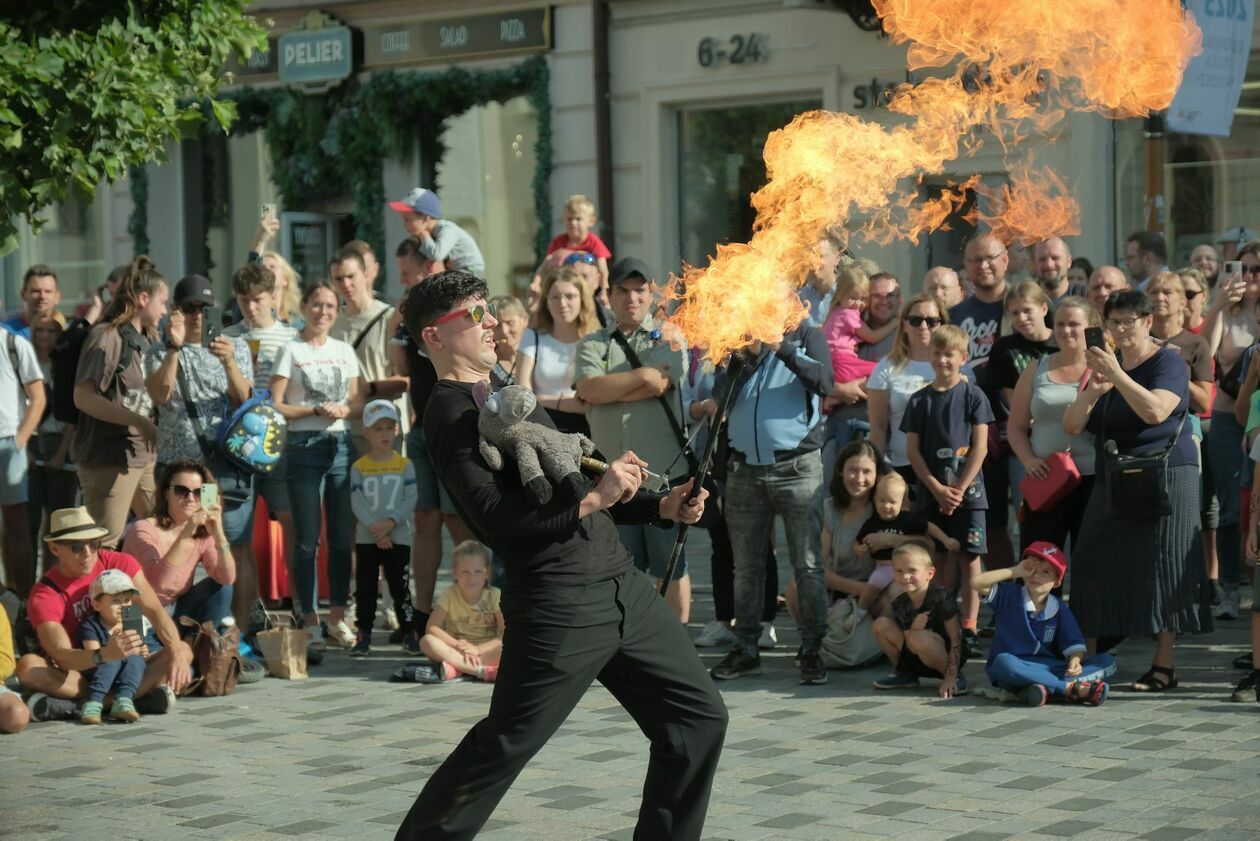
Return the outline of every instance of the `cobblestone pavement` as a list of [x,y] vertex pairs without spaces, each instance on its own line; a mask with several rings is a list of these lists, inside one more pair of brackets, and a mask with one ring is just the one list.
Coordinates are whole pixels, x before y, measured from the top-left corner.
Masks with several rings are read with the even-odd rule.
[[[869,689],[880,668],[833,674],[828,686],[800,687],[791,661],[796,644],[787,616],[780,618],[780,646],[765,655],[763,675],[722,684],[732,721],[710,809],[706,839],[950,839],[1059,838],[1223,841],[1260,838],[1260,705],[1227,701],[1237,675],[1228,664],[1246,645],[1246,614],[1209,636],[1184,638],[1178,648],[1180,689],[1146,697],[1116,690],[1103,708],[1004,706],[975,696],[940,702],[932,689],[886,694]],[[378,647],[366,661],[353,661],[333,650],[308,682],[264,681],[221,699],[181,699],[174,714],[127,725],[32,724],[23,735],[0,737],[0,837],[8,839],[179,839],[390,838],[427,776],[486,709],[491,688],[478,684],[431,686],[387,684],[384,678],[406,658],[377,632]],[[489,840],[631,839],[648,749],[643,737],[608,693],[593,686],[560,732],[525,770],[480,837]],[[1133,680],[1149,663],[1149,643],[1124,644],[1117,681]],[[697,627],[711,616],[706,570],[696,570]],[[979,663],[965,669],[974,687],[984,682]],[[692,557],[708,558],[699,539]]]

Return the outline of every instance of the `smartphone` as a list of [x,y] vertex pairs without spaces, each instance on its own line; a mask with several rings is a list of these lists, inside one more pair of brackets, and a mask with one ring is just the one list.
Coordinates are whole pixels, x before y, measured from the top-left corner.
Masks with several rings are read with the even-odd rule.
[[1224,264],[1224,274],[1236,277],[1240,277],[1242,274],[1242,265],[1241,261],[1226,261]]
[[264,220],[268,218],[277,218],[277,205],[273,203],[262,203],[260,210],[260,219]]
[[1106,348],[1106,340],[1103,328],[1099,327],[1087,327],[1084,332],[1086,341],[1087,348]]
[[135,603],[121,607],[123,631],[134,631],[142,640],[144,637],[143,618],[141,605]]
[[203,509],[209,509],[217,505],[219,501],[218,489],[217,484],[211,483],[206,483],[202,485],[201,502]]
[[202,345],[209,348],[215,338],[221,335],[222,329],[223,312],[220,306],[211,306],[204,309],[202,323]]

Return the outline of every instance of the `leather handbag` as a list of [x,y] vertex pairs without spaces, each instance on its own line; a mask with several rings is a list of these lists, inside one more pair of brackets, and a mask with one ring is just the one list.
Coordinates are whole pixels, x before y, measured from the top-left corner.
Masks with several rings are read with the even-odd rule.
[[1029,508],[1035,512],[1050,511],[1081,483],[1081,475],[1069,451],[1057,451],[1043,460],[1049,473],[1043,480],[1027,474],[1020,484],[1020,491]]
[[[1172,503],[1168,485],[1168,459],[1180,435],[1189,411],[1185,411],[1166,445],[1161,449],[1148,454],[1128,455],[1119,453],[1115,441],[1105,439],[1105,413],[1103,426],[1098,436],[1098,452],[1102,459],[1102,478],[1104,482],[1106,518],[1153,520],[1172,514]],[[1109,392],[1105,398],[1110,399],[1114,392]]]

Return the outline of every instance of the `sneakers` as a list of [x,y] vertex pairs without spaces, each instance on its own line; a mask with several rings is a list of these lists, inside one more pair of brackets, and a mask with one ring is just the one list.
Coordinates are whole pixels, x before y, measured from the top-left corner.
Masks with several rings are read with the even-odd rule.
[[974,629],[964,629],[962,633],[962,642],[968,658],[972,660],[979,659],[984,657],[984,650]]
[[898,673],[893,673],[873,681],[873,687],[878,690],[892,690],[916,688],[919,686],[919,680],[916,676]]
[[241,658],[241,668],[238,678],[238,684],[250,684],[255,683],[263,679],[266,675],[266,670],[264,665],[252,657],[245,656]]
[[141,717],[132,699],[126,698],[119,698],[115,700],[110,712],[110,717],[117,721],[131,723],[138,721]]
[[176,696],[169,686],[164,684],[135,699],[135,711],[145,714],[165,714],[170,712],[174,709],[176,702]]
[[406,635],[406,630],[400,627],[393,630],[390,634],[388,638],[389,643],[397,645],[401,643]]
[[1221,620],[1236,620],[1239,616],[1239,607],[1240,597],[1238,589],[1229,589],[1224,591],[1221,597],[1220,604],[1214,611],[1214,618]]
[[719,647],[731,647],[738,641],[729,622],[724,622],[717,620],[713,620],[706,625],[694,642],[695,646],[700,648]]
[[392,631],[400,627],[395,609],[392,606],[384,608],[382,612],[382,619],[384,628]]
[[414,629],[405,633],[401,642],[401,647],[404,653],[414,656],[419,656],[422,652],[419,635]]
[[52,697],[44,693],[36,692],[27,699],[27,704],[31,719],[37,722],[61,720],[70,720],[80,717],[79,706],[75,701]]
[[435,684],[443,682],[441,673],[430,663],[409,663],[394,671],[390,678],[390,682],[413,682],[427,684]]
[[1019,700],[1023,705],[1031,707],[1040,707],[1045,705],[1048,700],[1049,694],[1045,686],[1038,684],[1032,684],[1023,688],[1017,695]]
[[350,649],[357,643],[357,637],[355,633],[343,619],[335,623],[329,623],[328,635],[333,643],[345,649]]
[[760,675],[760,660],[758,652],[748,653],[740,646],[734,646],[728,653],[710,673],[714,679],[723,680],[734,679],[750,675]]
[[355,643],[349,652],[349,656],[353,658],[362,658],[367,657],[370,653],[370,633],[362,631],[360,631],[358,635]]
[[1254,700],[1260,702],[1260,687],[1258,685],[1256,672],[1252,671],[1244,676],[1239,682],[1230,695],[1230,701],[1242,703]]
[[307,626],[306,629],[308,636],[307,650],[322,653],[327,650],[327,643],[324,636],[324,632],[321,626],[317,625],[313,626]]
[[88,701],[83,704],[80,714],[80,723],[86,725],[102,725],[102,720],[103,704],[98,701]]
[[817,649],[811,649],[802,652],[800,658],[800,685],[820,685],[828,683],[828,672]]
[[1254,667],[1253,656],[1251,651],[1235,658],[1231,663],[1232,667],[1236,669],[1251,671]]
[[770,650],[774,649],[777,643],[777,634],[774,626],[772,622],[761,622],[762,631],[757,644],[759,650]]

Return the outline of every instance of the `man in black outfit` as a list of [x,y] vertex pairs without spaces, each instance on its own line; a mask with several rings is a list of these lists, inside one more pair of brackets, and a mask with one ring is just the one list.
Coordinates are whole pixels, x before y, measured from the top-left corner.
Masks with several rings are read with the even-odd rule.
[[[496,360],[485,281],[457,269],[432,276],[411,290],[403,306],[406,327],[432,360],[439,378],[424,414],[424,435],[432,461],[465,522],[505,563],[507,574],[502,598],[505,632],[500,666],[487,717],[474,726],[426,784],[396,835],[396,839],[472,839],[526,763],[549,739],[596,678],[622,703],[652,743],[635,839],[699,839],[728,719],[726,709],[680,624],[619,541],[615,523],[697,522],[703,510],[703,494],[692,504],[683,504],[689,484],[662,496],[640,491],[642,461],[629,452],[620,457],[580,501],[557,499],[537,508],[526,500],[514,463],[492,473],[479,454],[473,384],[486,379]],[[545,411],[536,408],[529,420],[551,426]]]

